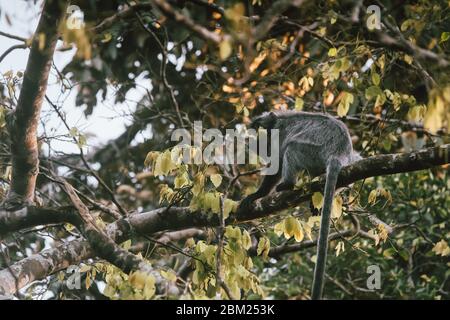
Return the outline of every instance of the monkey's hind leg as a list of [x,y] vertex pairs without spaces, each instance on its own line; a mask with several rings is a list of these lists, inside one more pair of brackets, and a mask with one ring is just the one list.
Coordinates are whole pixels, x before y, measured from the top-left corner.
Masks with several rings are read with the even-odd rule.
[[280,183],[276,186],[276,191],[291,190],[294,188],[296,181],[298,172],[302,170],[307,170],[308,158],[307,158],[309,150],[317,147],[316,145],[303,142],[298,142],[292,141],[285,147],[285,152],[283,157],[282,170],[282,178]]

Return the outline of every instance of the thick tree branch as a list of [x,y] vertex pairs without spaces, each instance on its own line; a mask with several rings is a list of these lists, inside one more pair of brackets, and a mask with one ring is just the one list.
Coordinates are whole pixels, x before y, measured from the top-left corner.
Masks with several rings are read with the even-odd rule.
[[79,225],[80,219],[73,207],[62,207],[57,209],[49,208],[43,208],[31,206],[27,206],[13,211],[3,210],[0,209],[0,236],[12,232],[34,227],[41,225],[46,225],[62,223],[70,223],[74,225]]
[[10,205],[24,203],[34,203],[34,194],[39,162],[38,157],[37,128],[43,99],[46,91],[48,78],[57,39],[57,30],[66,5],[65,1],[47,0],[44,6],[39,23],[35,32],[32,44],[16,109],[9,122],[10,135],[11,139],[12,169],[11,187],[7,201]]
[[92,250],[86,241],[74,240],[65,244],[57,246],[53,248],[45,250],[37,254],[32,255],[0,271],[0,296],[7,296],[15,294],[18,290],[37,280],[43,279],[56,272],[65,269],[71,265],[79,264],[80,262],[93,256]]

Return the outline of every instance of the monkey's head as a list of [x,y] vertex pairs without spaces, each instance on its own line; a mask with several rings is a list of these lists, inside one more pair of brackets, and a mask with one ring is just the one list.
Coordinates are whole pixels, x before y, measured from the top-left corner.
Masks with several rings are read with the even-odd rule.
[[264,113],[258,116],[252,118],[252,120],[249,127],[252,129],[264,128],[265,129],[272,129],[275,125],[277,118],[276,114],[273,112],[264,112]]

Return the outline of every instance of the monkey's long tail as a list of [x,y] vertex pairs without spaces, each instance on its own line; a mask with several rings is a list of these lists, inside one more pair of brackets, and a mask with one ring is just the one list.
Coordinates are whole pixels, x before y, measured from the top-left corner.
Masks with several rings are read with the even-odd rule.
[[332,204],[336,185],[340,170],[342,166],[338,159],[333,158],[329,160],[326,172],[326,181],[324,193],[324,201],[321,216],[321,221],[319,234],[315,268],[314,273],[312,292],[312,299],[315,300],[321,299],[323,288],[328,245],[328,237],[329,233]]

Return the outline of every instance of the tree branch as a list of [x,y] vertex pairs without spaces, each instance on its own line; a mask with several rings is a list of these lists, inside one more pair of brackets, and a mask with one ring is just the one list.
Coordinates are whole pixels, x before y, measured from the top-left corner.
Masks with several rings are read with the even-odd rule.
[[38,157],[37,128],[43,99],[46,91],[48,78],[57,39],[57,29],[61,18],[65,10],[66,3],[55,0],[47,0],[44,6],[32,43],[16,110],[9,121],[9,127],[11,140],[12,168],[11,186],[7,201],[8,206],[13,206],[23,203],[33,203],[39,161]]
[[222,36],[209,30],[202,26],[197,24],[192,20],[188,17],[184,15],[173,9],[173,7],[167,2],[163,0],[152,0],[151,2],[165,15],[186,27],[197,34],[205,40],[218,44],[222,41]]
[[279,18],[279,15],[285,11],[291,6],[300,7],[306,0],[279,0],[273,4],[272,7],[267,10],[265,14],[262,18],[261,21],[256,27],[253,33],[254,37],[253,41],[255,42],[267,35],[268,32]]
[[0,32],[0,36],[2,36],[12,39],[20,41],[25,43],[29,40],[26,38],[22,37],[11,34],[1,31]]
[[1,55],[0,56],[0,63],[2,62],[5,57],[13,51],[17,49],[26,49],[28,46],[25,44],[20,44],[18,45],[14,45],[9,48]]
[[57,246],[53,248],[45,250],[37,254],[32,255],[0,271],[0,296],[6,296],[15,294],[20,289],[28,285],[34,281],[42,279],[58,271],[63,270],[72,265],[79,264],[80,262],[93,256],[93,253],[86,241],[74,240],[65,244]]

